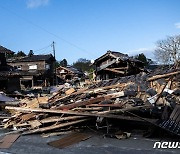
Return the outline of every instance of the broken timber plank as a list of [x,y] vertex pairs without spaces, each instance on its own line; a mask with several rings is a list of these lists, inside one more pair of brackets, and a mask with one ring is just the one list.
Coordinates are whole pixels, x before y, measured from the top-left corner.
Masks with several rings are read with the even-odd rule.
[[129,68],[127,67],[116,67],[118,68],[114,68],[112,69],[119,70],[127,70]]
[[158,75],[151,77],[146,81],[150,81],[157,80],[157,79],[169,77],[175,75],[180,74],[180,71],[175,71],[177,72],[167,73],[169,74]]
[[[69,95],[67,95],[57,99],[56,101],[55,99],[55,102],[62,101],[60,100],[67,99],[69,97],[70,97],[81,94],[90,92],[91,91],[104,90],[116,88],[124,87],[128,84],[124,83],[120,83],[122,84],[119,83],[118,84],[109,86],[94,88],[95,89],[91,89],[85,88],[87,89],[82,89]],[[52,102],[52,101],[54,97],[52,98],[50,98],[49,101],[55,105],[57,103]]]
[[117,73],[124,74],[126,74],[124,73],[126,72],[117,70],[110,68],[106,68],[103,70],[105,70]]
[[51,97],[48,101],[49,102],[53,104],[54,104],[54,102],[60,101],[67,98],[71,96],[73,96],[81,94],[86,90],[88,89],[86,88],[84,89],[82,89],[76,92],[73,92],[73,93],[59,98],[54,101],[54,99],[58,94],[55,96]]
[[31,119],[36,116],[34,115],[36,114],[30,113],[28,114],[22,115],[20,118],[24,121],[26,121]]
[[62,121],[73,120],[87,117],[85,116],[70,116],[66,117],[51,117],[40,120],[40,121],[43,125],[45,123],[58,122]]
[[0,119],[10,119],[12,117],[6,116],[0,116]]
[[10,148],[11,145],[18,139],[20,135],[18,134],[9,134],[11,135],[6,135],[0,142],[0,147],[1,149],[5,149]]
[[83,133],[71,133],[71,134],[62,138],[48,143],[50,145],[57,148],[63,148],[67,147],[76,143],[80,143],[78,142],[83,141],[88,139],[92,136],[91,135]]
[[69,95],[73,93],[74,91],[75,93],[75,89],[73,88],[71,88],[66,91],[65,92],[66,95]]
[[31,120],[33,121],[28,121],[28,122],[31,126],[31,128],[36,128],[42,125],[39,120]]
[[90,104],[91,104],[103,101],[106,99],[104,96],[99,97],[95,98],[94,98],[83,101],[78,102],[71,104],[61,106],[56,109],[61,109],[61,110],[65,109],[68,110],[76,107],[83,106]]
[[126,104],[91,104],[86,106],[91,107],[115,107],[120,108]]
[[135,111],[141,109],[149,109],[153,107],[152,105],[144,105],[140,106],[132,107],[120,109],[116,109],[108,111],[104,111],[101,113],[100,111],[99,114],[110,113],[123,113],[127,111]]
[[90,107],[86,108],[88,107],[84,108],[78,107],[79,108],[75,108],[71,109],[74,110],[87,111],[100,111],[104,108],[100,107],[92,107],[88,108]]
[[23,123],[21,124],[14,124],[13,127],[26,127],[31,125],[28,123]]
[[[88,116],[95,117],[102,117],[116,119],[126,120],[135,121],[140,121],[142,122],[143,120],[133,117],[127,116],[118,115],[108,114],[98,114],[86,113],[82,112],[68,111],[59,110],[49,109],[43,109],[39,108],[35,109],[34,107],[34,109],[19,107],[14,107],[6,106],[5,108],[9,110],[15,110],[23,112],[36,112],[51,113],[63,114],[74,115]],[[156,122],[157,119],[155,119],[143,118],[146,119],[152,122]]]
[[101,96],[99,97],[93,98],[83,101],[78,102],[71,104],[61,106],[56,109],[61,109],[61,110],[65,109],[67,110],[81,106],[83,106],[91,104],[96,103],[109,99],[119,97],[124,96],[124,92],[122,90],[121,92],[113,93],[114,94],[109,94],[105,96]]
[[71,125],[83,122],[88,120],[90,119],[82,119],[80,120],[75,121],[64,123],[58,124],[45,127],[41,128],[39,128],[27,131],[22,133],[22,135],[26,135],[36,133],[40,133],[51,130],[62,128],[67,126],[71,126]]

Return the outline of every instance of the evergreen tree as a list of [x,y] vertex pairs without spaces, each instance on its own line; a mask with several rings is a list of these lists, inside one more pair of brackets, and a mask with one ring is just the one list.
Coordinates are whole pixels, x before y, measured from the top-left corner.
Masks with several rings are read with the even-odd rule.
[[59,62],[60,66],[67,67],[68,64],[66,59],[63,59],[63,60]]
[[34,55],[34,54],[33,50],[30,50],[28,54],[29,57],[33,55]]
[[27,55],[22,51],[18,51],[16,55],[18,57],[23,57]]

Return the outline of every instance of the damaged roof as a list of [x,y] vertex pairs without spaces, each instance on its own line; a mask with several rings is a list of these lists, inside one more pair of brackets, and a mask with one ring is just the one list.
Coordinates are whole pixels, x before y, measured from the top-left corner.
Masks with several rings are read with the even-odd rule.
[[73,67],[68,65],[68,66],[65,67],[61,66],[58,67],[57,70],[60,69],[64,69],[72,73],[77,74],[84,75],[82,74],[84,73],[79,70]]
[[100,61],[106,57],[118,58],[125,61],[128,60],[135,62],[144,63],[138,60],[128,56],[128,54],[124,54],[119,52],[113,51],[108,50],[106,53],[95,60],[94,63],[95,64],[99,61]]
[[71,66],[67,66],[67,70],[68,69],[75,74],[83,74],[81,71]]
[[2,92],[0,92],[0,102],[11,102],[15,101],[15,99],[7,96]]
[[16,53],[11,50],[4,47],[0,45],[0,53],[15,54],[13,53]]
[[55,59],[52,54],[48,54],[46,55],[35,55],[23,57],[19,59],[8,59],[9,63],[10,61],[13,62],[29,62],[42,61],[46,61],[50,60],[55,61]]

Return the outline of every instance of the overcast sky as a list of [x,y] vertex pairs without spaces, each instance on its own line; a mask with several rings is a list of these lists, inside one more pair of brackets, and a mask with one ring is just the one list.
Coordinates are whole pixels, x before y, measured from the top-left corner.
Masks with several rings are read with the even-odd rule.
[[27,53],[32,49],[35,54],[45,54],[52,53],[52,47],[50,46],[54,40],[55,41],[55,45],[57,60],[67,59],[68,63],[71,64],[80,58],[95,59],[102,55],[108,50],[118,51],[132,55],[144,52],[148,57],[153,58],[152,52],[158,40],[166,38],[166,36],[177,35],[180,33],[180,0],[0,0],[0,45],[4,46],[16,52],[21,50]]

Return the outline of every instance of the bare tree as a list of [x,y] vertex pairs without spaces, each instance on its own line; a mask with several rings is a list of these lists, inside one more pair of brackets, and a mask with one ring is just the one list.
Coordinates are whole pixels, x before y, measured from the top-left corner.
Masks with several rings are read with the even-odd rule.
[[180,58],[180,35],[175,36],[168,37],[164,40],[161,40],[157,42],[157,47],[154,53],[156,60],[157,60],[165,64],[173,63],[176,64],[179,62]]

